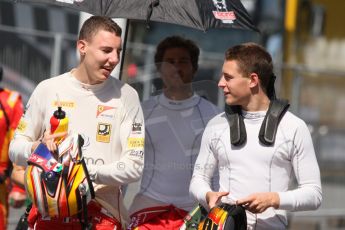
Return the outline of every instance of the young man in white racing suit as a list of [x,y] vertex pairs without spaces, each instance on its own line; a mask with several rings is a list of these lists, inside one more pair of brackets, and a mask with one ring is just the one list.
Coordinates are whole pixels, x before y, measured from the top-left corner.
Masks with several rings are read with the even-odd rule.
[[152,97],[142,103],[145,120],[145,165],[139,193],[136,196],[130,209],[132,220],[131,229],[179,229],[185,216],[196,204],[189,193],[189,185],[195,160],[199,150],[202,133],[208,121],[221,111],[215,105],[193,92],[192,81],[198,68],[199,49],[193,41],[179,36],[172,36],[164,39],[157,45],[155,56],[155,63],[163,84],[163,89],[161,94]]
[[[54,139],[68,134],[50,134],[50,120],[57,106],[61,106],[69,120],[68,128],[69,132],[79,133],[84,139],[82,150],[87,166],[89,174],[93,182],[95,191],[95,199],[88,204],[88,212],[91,216],[92,229],[120,229],[125,226],[123,220],[127,219],[120,187],[140,179],[144,161],[143,155],[144,141],[144,119],[138,95],[133,88],[110,75],[114,68],[118,64],[122,48],[121,29],[111,18],[99,16],[93,16],[85,21],[80,31],[77,46],[80,56],[80,62],[78,66],[70,71],[58,76],[42,81],[35,89],[26,107],[26,111],[16,131],[15,137],[10,146],[10,159],[19,165],[25,165],[28,158],[41,141],[53,152],[57,149]],[[29,224],[37,229],[64,229],[72,227],[81,228],[75,216],[68,218],[43,217],[33,208],[29,216]]]
[[[322,194],[319,169],[310,133],[305,122],[288,111],[283,116],[277,126],[276,130],[270,126],[269,122],[262,128],[268,131],[276,131],[275,140],[267,144],[259,139],[261,128],[267,114],[275,96],[273,66],[271,57],[265,49],[255,43],[246,43],[229,48],[226,53],[221,76],[218,85],[224,92],[225,101],[228,106],[240,106],[239,118],[243,121],[244,130],[230,128],[233,124],[228,119],[227,112],[219,114],[209,122],[204,132],[200,149],[190,186],[190,191],[197,200],[210,209],[221,202],[242,205],[246,210],[248,229],[264,230],[269,229],[286,229],[288,225],[286,211],[301,211],[318,209],[322,200]],[[219,191],[213,191],[210,186],[210,179],[215,171],[219,173]],[[243,141],[232,142],[232,136],[242,132]],[[289,187],[295,174],[297,181],[297,186],[294,190]],[[272,116],[266,119],[272,121]]]

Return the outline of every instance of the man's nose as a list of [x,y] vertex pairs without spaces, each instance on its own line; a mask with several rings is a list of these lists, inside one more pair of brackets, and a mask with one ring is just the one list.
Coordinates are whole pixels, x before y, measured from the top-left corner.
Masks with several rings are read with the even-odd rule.
[[116,51],[115,53],[112,53],[109,58],[109,62],[112,64],[117,64],[119,61],[119,55]]
[[220,88],[224,88],[225,86],[225,82],[223,76],[222,76],[219,81],[218,83],[218,87]]
[[171,62],[171,65],[176,69],[180,69],[181,67],[181,63],[178,61],[175,61]]

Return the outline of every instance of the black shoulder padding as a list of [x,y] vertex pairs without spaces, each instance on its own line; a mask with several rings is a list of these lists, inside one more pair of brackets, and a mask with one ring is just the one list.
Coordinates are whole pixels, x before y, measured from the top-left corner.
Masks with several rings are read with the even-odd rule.
[[225,112],[230,128],[230,140],[232,145],[239,146],[245,143],[246,141],[246,131],[242,115],[241,114],[241,107],[239,106],[232,106],[226,105],[225,108]]
[[277,130],[281,119],[284,115],[288,109],[290,105],[288,101],[286,100],[281,99],[277,99],[271,101],[270,105],[260,129],[259,135],[259,139],[261,143],[267,146],[270,146],[274,144]]

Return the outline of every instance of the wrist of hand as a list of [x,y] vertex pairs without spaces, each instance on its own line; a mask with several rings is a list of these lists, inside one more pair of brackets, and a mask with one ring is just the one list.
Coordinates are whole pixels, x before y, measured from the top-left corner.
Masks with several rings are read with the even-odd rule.
[[272,194],[272,207],[276,209],[278,209],[280,205],[280,198],[278,193],[274,192]]

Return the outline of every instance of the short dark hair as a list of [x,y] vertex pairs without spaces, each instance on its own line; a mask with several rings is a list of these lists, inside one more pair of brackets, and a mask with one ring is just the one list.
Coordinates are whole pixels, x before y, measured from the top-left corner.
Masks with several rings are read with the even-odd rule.
[[255,43],[249,43],[245,43],[238,45],[232,47],[227,50],[225,54],[225,60],[228,61],[233,60],[237,61],[238,66],[240,70],[244,77],[248,76],[252,73],[256,73],[259,77],[261,86],[267,94],[267,89],[269,84],[272,77],[274,77],[273,70],[272,56],[261,46]]
[[195,44],[195,42],[189,39],[186,39],[182,37],[178,36],[171,36],[166,38],[159,43],[156,48],[156,52],[154,58],[155,63],[157,67],[163,61],[163,57],[167,49],[174,48],[183,48],[187,50],[189,52],[191,60],[192,65],[195,71],[198,69],[198,62],[200,51],[199,47]]
[[86,20],[83,24],[81,30],[80,28],[79,36],[79,40],[85,40],[90,41],[95,34],[100,30],[105,30],[117,34],[115,35],[121,37],[122,31],[122,30],[120,26],[110,18],[109,17],[101,16],[92,16]]

